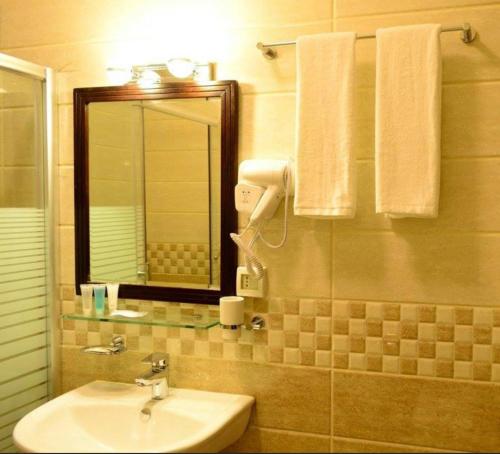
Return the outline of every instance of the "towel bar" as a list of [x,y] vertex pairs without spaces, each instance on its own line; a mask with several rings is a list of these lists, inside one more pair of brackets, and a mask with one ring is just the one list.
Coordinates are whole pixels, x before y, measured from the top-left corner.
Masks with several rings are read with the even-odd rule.
[[[468,44],[475,40],[476,32],[469,23],[465,23],[460,26],[450,27],[446,27],[442,28],[442,32],[448,32],[461,31],[461,39],[464,43]],[[261,42],[257,43],[257,47],[262,53],[264,57],[271,60],[277,58],[277,51],[272,48],[274,47],[292,45],[296,45],[296,41],[284,41],[280,42],[270,43],[265,44]],[[356,38],[359,39],[369,39],[374,38],[377,36],[374,34],[358,34]]]

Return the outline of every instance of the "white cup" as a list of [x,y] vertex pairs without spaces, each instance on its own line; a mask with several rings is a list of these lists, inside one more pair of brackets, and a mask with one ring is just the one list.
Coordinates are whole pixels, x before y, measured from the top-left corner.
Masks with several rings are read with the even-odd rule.
[[241,326],[244,322],[244,298],[237,296],[228,296],[226,297],[221,297],[219,301],[220,303],[220,322],[222,326],[222,336],[224,340],[235,341],[241,336]]

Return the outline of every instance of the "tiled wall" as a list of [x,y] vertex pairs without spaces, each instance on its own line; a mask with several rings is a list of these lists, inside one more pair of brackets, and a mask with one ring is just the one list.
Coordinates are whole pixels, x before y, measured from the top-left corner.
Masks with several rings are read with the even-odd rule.
[[[429,22],[453,25],[468,21],[480,32],[476,42],[466,47],[455,33],[443,34],[443,143],[441,207],[437,220],[390,220],[374,214],[373,121],[375,42],[366,39],[357,43],[356,142],[360,191],[356,219],[331,222],[290,217],[288,242],[280,251],[258,250],[269,269],[269,298],[246,303],[248,314],[259,313],[265,316],[269,329],[258,333],[244,333],[236,344],[222,343],[219,328],[203,332],[74,324],[63,322],[63,386],[65,390],[98,377],[130,381],[141,369],[141,355],[157,348],[172,352],[172,381],[178,386],[251,393],[258,399],[248,434],[232,449],[244,451],[407,451],[460,450],[493,451],[500,449],[500,386],[498,382],[498,307],[500,264],[499,174],[500,2],[483,0],[406,0],[402,1],[322,0],[276,0],[262,2],[219,0],[212,2],[107,0],[41,2],[4,0],[0,46],[7,53],[57,68],[59,93],[60,281],[64,311],[73,308],[72,104],[71,88],[106,84],[105,67],[116,58],[128,56],[135,61],[175,53],[217,61],[218,79],[238,79],[241,88],[239,160],[254,157],[282,158],[293,155],[295,102],[295,62],[293,46],[278,49],[279,59],[267,62],[255,48],[256,42],[294,39],[297,35],[335,30],[370,32],[381,26]],[[125,330],[132,351],[118,358],[82,357],[75,346],[110,337],[113,330]],[[281,215],[270,223],[267,238],[279,237],[282,219]]]
[[[146,236],[152,243],[209,243],[209,210],[208,139],[208,127],[200,123],[157,112],[144,109],[144,142],[146,177],[145,199],[146,203]],[[194,110],[197,104],[191,104]]]
[[399,374],[500,382],[500,308],[496,309],[491,308],[421,304],[409,304],[336,301],[333,326],[334,368]]
[[[148,242],[146,246],[147,250],[147,260],[149,269],[150,279],[167,282],[179,282],[178,279],[181,278],[183,282],[188,282],[209,284],[210,274],[210,248],[209,244],[197,243],[190,244],[178,243],[160,243]],[[217,250],[213,252],[217,255]]]
[[139,152],[142,148],[141,116],[140,111],[129,103],[124,104],[116,103],[91,103],[88,110],[89,114],[89,178],[90,182],[89,193],[90,205],[95,206],[134,206],[142,204],[143,194],[135,183],[137,175],[143,172]]
[[38,123],[36,103],[36,97],[40,87],[30,79],[19,76],[4,70],[0,76],[0,84],[5,91],[1,94],[0,107],[0,207],[39,207],[43,200],[36,192],[40,175],[39,168],[41,164],[40,139],[35,132],[35,128]]

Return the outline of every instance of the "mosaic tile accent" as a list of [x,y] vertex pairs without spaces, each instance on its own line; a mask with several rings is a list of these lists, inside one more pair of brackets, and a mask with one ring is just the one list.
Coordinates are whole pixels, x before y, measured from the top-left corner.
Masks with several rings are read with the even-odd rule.
[[206,244],[147,243],[147,258],[149,265],[149,270],[151,274],[187,275],[206,276],[210,275],[210,246]]
[[[331,367],[331,304],[329,300],[298,299],[273,298],[269,300],[259,299],[245,299],[245,323],[249,324],[254,315],[260,315],[265,320],[267,329],[260,331],[241,329],[241,336],[237,342],[223,341],[221,327],[215,327],[205,330],[140,326],[136,325],[66,320],[61,321],[63,344],[83,346],[109,343],[113,335],[120,334],[125,337],[127,348],[133,351],[149,351],[156,350],[165,351],[173,355],[189,355],[213,358],[307,365],[323,367]],[[180,303],[162,303],[132,300],[120,300],[119,307],[133,310],[150,311],[182,311],[189,313],[208,309],[211,316],[218,317],[218,307]],[[62,313],[81,312],[81,304],[78,297],[69,301],[70,289],[62,290]]]
[[[120,324],[64,320],[62,324],[63,343],[67,345],[84,345],[108,343],[114,334],[124,334],[128,349],[139,351],[165,351],[173,355],[188,355],[202,357],[343,369],[406,375],[413,375],[454,379],[500,382],[500,308],[488,308],[421,304],[348,301],[331,301],[327,299],[270,298],[266,299],[245,299],[245,321],[247,325],[255,314],[263,316],[267,329],[256,331],[243,329],[237,342],[223,341],[220,326],[206,330],[154,327]],[[134,310],[178,312],[188,314],[209,310],[211,316],[218,317],[218,307],[180,303],[165,303],[133,300],[121,300],[119,305]],[[74,299],[73,290],[66,286],[61,293],[63,314],[81,309],[78,298]]]
[[400,374],[485,381],[500,381],[500,309],[477,307],[461,307],[424,304],[407,304],[351,301],[335,301],[333,313],[333,368]]

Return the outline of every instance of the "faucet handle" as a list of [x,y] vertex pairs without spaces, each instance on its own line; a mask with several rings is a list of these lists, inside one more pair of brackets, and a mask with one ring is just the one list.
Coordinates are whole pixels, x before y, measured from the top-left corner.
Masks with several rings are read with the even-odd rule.
[[153,370],[157,369],[158,370],[163,370],[167,368],[169,363],[169,355],[165,353],[162,353],[156,352],[149,355],[147,357],[143,358],[142,363],[151,364]]

